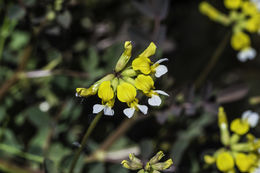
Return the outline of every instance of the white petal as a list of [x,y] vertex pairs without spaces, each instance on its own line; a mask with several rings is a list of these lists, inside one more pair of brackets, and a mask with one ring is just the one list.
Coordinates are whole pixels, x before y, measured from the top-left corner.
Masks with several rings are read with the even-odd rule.
[[248,124],[249,123],[251,127],[256,127],[256,126],[258,123],[259,119],[259,115],[257,113],[253,113],[249,116],[248,120]]
[[124,114],[129,118],[131,118],[133,115],[135,111],[135,109],[133,108],[127,108],[123,110]]
[[242,50],[238,53],[237,57],[241,62],[245,62],[245,61],[254,59],[256,56],[256,50],[250,47],[251,48],[247,48]]
[[164,65],[159,65],[156,69],[155,76],[158,78],[162,76],[163,75],[168,72],[168,70],[166,66]]
[[154,92],[155,92],[162,95],[168,96],[170,95],[165,92],[161,90],[154,90]]
[[242,120],[247,120],[251,127],[255,127],[257,124],[259,120],[259,116],[258,113],[250,111],[250,110],[246,111],[242,114]]
[[168,60],[167,58],[162,58],[164,59],[160,59],[156,62],[155,63],[155,64],[159,64],[165,61],[169,61]]
[[250,114],[254,113],[250,110],[246,110],[248,111],[243,112],[242,116],[242,120],[248,119],[250,115]]
[[111,107],[107,106],[105,106],[104,109],[104,115],[114,116],[112,115],[114,115],[114,111]]
[[154,106],[160,106],[161,102],[162,102],[160,97],[157,95],[152,95],[152,97],[148,99],[148,101],[149,105]]
[[105,106],[100,104],[95,104],[93,107],[93,113],[96,114],[102,111],[103,110]]
[[260,173],[260,165],[259,167],[254,169],[253,172],[254,173]]
[[148,108],[146,105],[140,105],[138,104],[137,106],[139,109],[143,114],[147,114]]

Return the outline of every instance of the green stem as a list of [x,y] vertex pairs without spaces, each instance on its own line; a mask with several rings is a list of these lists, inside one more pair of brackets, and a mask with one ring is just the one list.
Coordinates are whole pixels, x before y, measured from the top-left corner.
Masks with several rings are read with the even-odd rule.
[[14,147],[4,144],[0,144],[0,150],[2,150],[6,152],[10,153],[14,155],[19,156],[28,160],[34,161],[39,163],[43,163],[43,158],[40,156],[35,155],[20,151],[20,150]]
[[97,114],[95,118],[91,123],[84,136],[82,141],[81,142],[80,148],[77,150],[71,165],[69,173],[73,173],[75,167],[80,155],[82,151],[86,145],[88,139],[90,135],[96,126],[103,114],[101,111],[99,114]]
[[230,32],[227,32],[223,39],[220,43],[212,56],[210,60],[204,69],[200,74],[198,79],[195,82],[195,88],[198,89],[204,82],[210,72],[213,68],[217,62],[221,55],[224,50],[224,49],[227,45],[228,41],[230,38]]

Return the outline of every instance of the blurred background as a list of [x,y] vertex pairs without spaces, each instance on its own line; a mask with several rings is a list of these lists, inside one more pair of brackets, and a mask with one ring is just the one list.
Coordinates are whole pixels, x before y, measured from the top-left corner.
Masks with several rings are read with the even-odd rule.
[[[194,173],[199,172],[215,172],[203,164],[203,154],[207,153],[220,147],[219,132],[216,116],[219,104],[224,106],[230,121],[247,110],[260,111],[260,54],[254,60],[242,63],[236,59],[237,53],[230,46],[230,29],[210,20],[199,12],[198,6],[201,1],[187,0],[64,0],[0,0],[0,172],[8,172],[17,173],[68,172],[68,168],[72,158],[86,130],[93,119],[92,106],[101,101],[95,96],[84,99],[75,97],[75,87],[88,87],[99,78],[112,71],[123,50],[124,41],[131,40],[134,46],[133,51],[133,57],[137,57],[153,40],[158,47],[156,56],[152,57],[153,61],[163,58],[168,58],[168,73],[156,81],[155,87],[170,94],[170,98],[164,98],[162,106],[155,108],[150,108],[148,117],[141,115],[136,119],[132,120],[123,115],[122,111],[126,105],[115,102],[115,113],[113,117],[103,116],[93,133],[76,167],[75,172],[101,173],[124,173],[131,172],[120,165],[122,160],[127,158],[129,153],[134,152],[145,162],[159,150],[163,150],[168,158],[173,158],[174,167],[169,171]],[[93,155],[98,148],[104,149],[108,154],[104,161],[100,162]],[[252,46],[260,53],[260,35],[251,35]],[[209,2],[222,11],[226,11],[222,1],[210,0]],[[219,56],[210,69],[206,70],[213,56]],[[260,134],[260,127],[253,129],[256,136]],[[140,101],[146,103],[145,99]]]

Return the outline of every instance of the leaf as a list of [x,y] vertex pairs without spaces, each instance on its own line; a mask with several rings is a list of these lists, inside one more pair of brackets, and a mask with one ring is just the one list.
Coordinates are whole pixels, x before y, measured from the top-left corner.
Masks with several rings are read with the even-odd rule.
[[58,15],[57,17],[57,21],[63,28],[68,29],[71,24],[72,20],[72,17],[69,11],[67,11],[63,12],[64,13]]
[[34,106],[29,108],[24,112],[26,116],[27,116],[31,123],[35,125],[38,128],[44,128],[48,127],[51,121],[51,120],[48,114],[45,112],[40,111],[40,109],[36,106]]
[[105,173],[105,168],[103,163],[98,163],[96,164],[90,168],[89,173]]
[[23,18],[25,15],[25,9],[17,5],[11,5],[8,9],[8,10],[7,14],[10,19],[14,19],[18,20]]
[[178,136],[177,140],[174,144],[171,150],[171,157],[174,158],[174,162],[177,167],[180,162],[186,149],[189,147],[190,143],[193,139],[197,137],[203,133],[203,128],[207,125],[214,121],[215,119],[214,117],[209,115],[209,114],[206,113],[201,116],[195,121],[192,122],[192,124],[190,124],[187,130],[180,131],[178,134]]
[[[9,129],[5,129],[4,132],[4,143],[9,145],[12,146],[13,146],[17,148],[22,148],[22,146],[17,139],[15,134],[10,130]],[[0,130],[2,130],[1,128]]]
[[55,165],[53,161],[47,158],[45,159],[44,160],[44,165],[43,163],[45,173],[58,173],[57,167]]
[[6,112],[6,108],[2,106],[0,106],[0,123],[2,124],[3,119],[5,118]]
[[120,164],[112,164],[114,165],[110,165],[109,168],[109,173],[128,173],[129,171],[129,170],[121,166],[123,165]]
[[154,149],[154,145],[152,140],[148,139],[144,140],[142,140],[140,145],[141,149],[141,154],[143,158],[148,160],[153,153]]
[[11,38],[11,42],[9,43],[10,49],[15,50],[16,50],[16,51],[21,49],[23,47],[29,42],[30,36],[27,32],[20,31],[16,31],[12,33]]

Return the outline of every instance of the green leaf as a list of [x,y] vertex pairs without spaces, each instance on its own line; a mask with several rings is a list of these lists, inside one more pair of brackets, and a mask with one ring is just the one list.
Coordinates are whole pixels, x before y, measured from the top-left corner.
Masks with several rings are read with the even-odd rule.
[[150,157],[153,153],[154,149],[154,145],[152,140],[148,139],[146,140],[142,140],[140,145],[141,149],[141,155],[144,156],[142,157],[146,159],[150,158]]
[[10,19],[14,19],[18,20],[24,17],[25,15],[25,9],[17,5],[13,5],[9,7],[8,12],[7,14]]
[[127,173],[130,171],[128,169],[124,168],[123,168],[121,164],[112,164],[114,165],[110,165],[109,168],[109,173]]
[[89,173],[105,173],[105,168],[103,163],[98,163],[92,166],[91,167],[89,171]]
[[2,124],[3,119],[5,118],[6,112],[6,108],[2,106],[0,106],[0,123]]
[[53,161],[47,158],[44,160],[44,169],[45,173],[58,173],[57,167],[56,166]]
[[34,106],[29,108],[24,112],[26,116],[27,116],[31,123],[33,123],[36,127],[40,128],[44,128],[48,127],[51,121],[51,120],[47,113],[45,112],[40,111],[38,107],[39,106]]
[[72,21],[72,17],[69,11],[67,11],[63,12],[64,13],[58,15],[57,20],[58,22],[63,28],[68,29]]
[[15,51],[19,50],[25,46],[27,44],[28,44],[30,37],[30,35],[26,32],[20,31],[16,31],[12,33],[11,38],[11,42],[9,43],[10,49],[15,50]]

